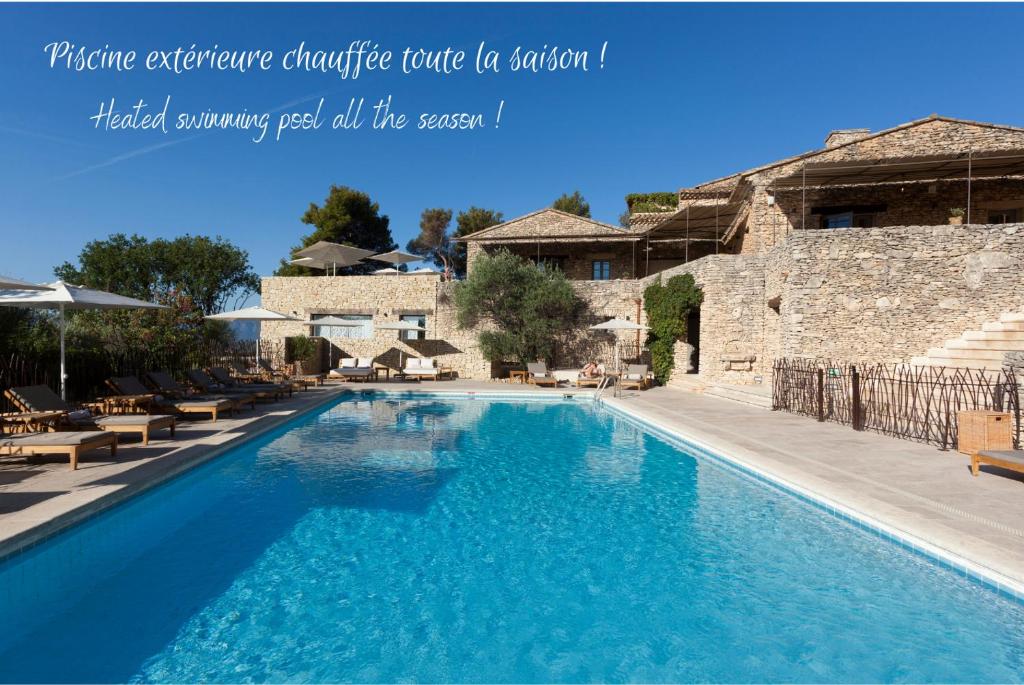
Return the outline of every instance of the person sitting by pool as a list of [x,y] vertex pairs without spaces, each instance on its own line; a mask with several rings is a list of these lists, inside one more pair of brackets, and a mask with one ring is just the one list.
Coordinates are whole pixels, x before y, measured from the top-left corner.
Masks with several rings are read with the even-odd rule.
[[597,364],[593,362],[588,362],[583,368],[580,373],[580,376],[584,378],[595,378],[603,375],[603,369]]

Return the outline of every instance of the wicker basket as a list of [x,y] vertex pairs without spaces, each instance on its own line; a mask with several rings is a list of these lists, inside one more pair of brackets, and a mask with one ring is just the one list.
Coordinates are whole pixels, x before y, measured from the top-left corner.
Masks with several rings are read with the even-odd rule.
[[973,410],[957,412],[958,428],[958,451],[967,454],[973,454],[981,450],[1013,450],[1012,427],[1012,419],[1009,413],[984,410]]

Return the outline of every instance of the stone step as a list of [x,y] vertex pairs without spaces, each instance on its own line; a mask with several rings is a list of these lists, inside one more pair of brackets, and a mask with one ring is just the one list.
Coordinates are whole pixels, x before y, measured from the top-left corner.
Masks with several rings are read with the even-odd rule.
[[1024,312],[1017,312],[1015,313],[1005,313],[1001,315],[999,321],[1003,323],[1024,323]]
[[959,340],[972,341],[976,340],[981,341],[1017,341],[1024,342],[1024,330],[1019,331],[966,331]]
[[1024,351],[1024,337],[1016,340],[996,339],[961,339],[951,340],[946,342],[943,349],[1000,351],[1002,352],[1013,351]]
[[1024,322],[989,322],[983,324],[982,331],[989,332],[1005,332],[1024,331]]
[[1002,363],[989,359],[965,358],[940,357],[935,356],[926,356],[922,357],[913,357],[910,362],[912,366],[943,366],[953,368],[985,369],[999,372]]
[[927,356],[934,358],[938,357],[947,358],[970,358],[991,360],[1000,363],[1004,356],[1004,352],[997,350],[971,349],[952,349],[944,347],[942,348],[932,348],[927,351]]
[[704,391],[703,395],[719,398],[768,409],[772,409],[772,398],[770,386],[741,386],[721,384],[709,385]]

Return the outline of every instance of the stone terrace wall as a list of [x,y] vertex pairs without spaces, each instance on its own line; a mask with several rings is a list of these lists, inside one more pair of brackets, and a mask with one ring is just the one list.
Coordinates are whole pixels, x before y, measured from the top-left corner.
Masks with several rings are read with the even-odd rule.
[[1024,309],[1024,224],[1005,225],[934,226],[802,231],[795,232],[768,257],[767,298],[780,297],[781,332],[773,339],[770,335],[766,351],[773,356],[829,357],[860,362],[902,362],[982,324],[997,319],[1002,312]]
[[[764,349],[765,261],[763,256],[713,255],[668,270],[643,280],[644,286],[662,279],[666,280],[676,275],[690,273],[705,295],[700,312],[699,376],[702,381],[747,384],[755,382],[755,377],[768,378],[773,358],[766,358]],[[726,362],[724,358],[751,354],[755,358],[752,364]]]

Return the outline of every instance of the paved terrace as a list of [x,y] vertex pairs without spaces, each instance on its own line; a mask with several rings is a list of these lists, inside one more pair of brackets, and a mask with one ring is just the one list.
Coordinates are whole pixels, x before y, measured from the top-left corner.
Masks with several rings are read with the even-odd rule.
[[[971,477],[966,456],[836,425],[682,391],[660,388],[643,393],[630,392],[618,400],[605,393],[605,401],[730,456],[736,461],[840,507],[856,510],[881,526],[945,550],[1024,587],[1024,533],[1018,522],[1024,519],[1024,479],[1014,474],[987,472]],[[207,421],[180,421],[176,440],[154,439],[148,447],[125,441],[113,462],[105,449],[85,456],[78,471],[69,470],[66,459],[0,457],[0,558],[217,455],[243,441],[337,398],[343,390],[380,389],[411,392],[564,393],[572,390],[544,390],[528,385],[465,381],[410,383],[339,383],[295,394],[294,399],[265,405],[213,424]]]

